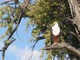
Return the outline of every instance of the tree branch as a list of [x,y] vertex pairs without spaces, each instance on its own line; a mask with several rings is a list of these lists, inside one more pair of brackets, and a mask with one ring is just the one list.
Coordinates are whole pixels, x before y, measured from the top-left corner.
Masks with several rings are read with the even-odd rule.
[[7,40],[9,40],[17,29],[21,21],[21,18],[24,16],[22,15],[24,14],[20,13],[18,20],[16,27],[15,27],[10,35]]
[[36,40],[46,39],[45,38],[44,36],[39,36],[39,38],[38,36]]
[[43,48],[45,49],[43,50],[48,50],[61,48],[65,48],[72,52],[78,56],[80,56],[80,51],[72,46],[66,43],[59,43],[57,44],[52,44],[51,46]]
[[28,6],[26,4],[24,8],[24,5],[23,8],[22,8],[18,18],[18,21],[15,27],[12,31],[9,36],[5,42],[5,44],[3,48],[2,49],[2,50],[0,50],[1,51],[2,51],[2,56],[2,60],[4,60],[5,54],[5,52],[10,44],[16,40],[10,40],[10,39],[13,35],[17,29],[21,21],[21,20],[25,13],[24,9]]
[[78,2],[79,4],[78,0],[68,0],[68,1],[70,8],[71,14],[73,18],[73,20],[77,26],[80,32],[80,14],[79,7],[80,9]]
[[33,52],[36,45],[40,40],[45,39],[45,37],[44,36],[40,36],[36,38],[36,41],[32,47],[32,53],[29,59],[27,60],[31,60],[32,56],[33,56]]
[[[17,29],[21,21],[21,20],[25,13],[24,9],[28,6],[25,4],[26,5],[22,6],[21,12],[19,16],[18,21],[15,28],[14,28],[12,32],[8,38],[7,40],[9,40]],[[28,1],[27,1],[28,3],[30,2]],[[25,3],[25,2],[24,1],[24,3]]]
[[69,32],[74,35],[76,38],[77,36],[77,38],[80,42],[80,37],[75,33],[71,31]]
[[39,40],[37,41],[36,41],[32,47],[32,53],[29,59],[27,60],[31,60],[32,56],[33,56],[33,52],[36,44],[37,44]]
[[5,42],[5,44],[3,48],[2,49],[2,50],[0,50],[1,51],[2,51],[2,56],[2,60],[4,60],[5,54],[5,52],[11,43],[12,43],[16,40],[7,40],[7,42]]
[[[70,19],[70,18],[66,18],[67,20],[66,21],[72,24],[74,26],[76,33],[72,32],[72,31],[69,31],[69,32],[78,38],[79,41],[80,41],[80,32],[76,24],[75,23],[73,19]],[[76,34],[76,33],[78,33]]]

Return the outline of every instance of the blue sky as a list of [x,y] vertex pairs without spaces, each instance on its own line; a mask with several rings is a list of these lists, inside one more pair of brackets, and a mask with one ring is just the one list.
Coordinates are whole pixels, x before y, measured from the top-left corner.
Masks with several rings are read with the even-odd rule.
[[[26,23],[28,19],[29,18],[25,18],[24,20],[23,18],[17,30],[19,36],[22,40],[22,41],[17,37],[16,33],[13,35],[16,39],[16,41],[12,43],[9,47],[6,52],[5,59],[6,60],[28,60],[28,59],[31,55],[32,51],[31,53],[31,46],[34,44],[29,42],[31,41],[29,41],[32,36],[31,34],[32,28],[31,26],[27,33],[25,30],[26,30]],[[35,47],[33,57],[31,60],[44,60],[39,58],[41,57],[39,57],[41,53],[41,50],[40,50],[43,46],[44,48],[44,40],[40,40],[42,41],[39,41]],[[6,28],[0,28],[0,37],[6,30]],[[3,40],[0,40],[0,50],[2,48],[4,44],[3,45]],[[0,53],[0,60],[1,60],[2,56],[1,55],[1,51]],[[0,0],[0,3],[4,1],[5,0]],[[6,38],[5,37],[5,39],[6,39]]]

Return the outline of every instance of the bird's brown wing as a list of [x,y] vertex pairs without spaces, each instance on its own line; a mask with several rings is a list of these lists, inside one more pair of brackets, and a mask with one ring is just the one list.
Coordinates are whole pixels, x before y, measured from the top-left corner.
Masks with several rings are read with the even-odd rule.
[[58,43],[59,41],[59,35],[55,36],[53,34],[53,39],[54,43]]

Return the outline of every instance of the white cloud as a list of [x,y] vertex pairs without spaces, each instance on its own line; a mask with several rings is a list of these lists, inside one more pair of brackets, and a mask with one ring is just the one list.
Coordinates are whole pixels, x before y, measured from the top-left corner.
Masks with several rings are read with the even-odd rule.
[[[28,60],[32,53],[31,49],[27,46],[26,46],[23,48],[19,48],[15,45],[11,46],[10,46],[8,50],[9,54],[10,53],[16,54],[15,55],[18,60]],[[34,50],[32,59],[30,60],[42,60],[40,57],[41,52],[37,50]]]

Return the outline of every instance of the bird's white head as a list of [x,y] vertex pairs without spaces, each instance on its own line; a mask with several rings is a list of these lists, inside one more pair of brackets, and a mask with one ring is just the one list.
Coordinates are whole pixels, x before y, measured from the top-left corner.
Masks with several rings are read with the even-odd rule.
[[52,24],[57,25],[58,25],[58,22],[55,22]]
[[52,29],[54,29],[56,27],[57,29],[58,25],[59,27],[58,22],[54,22],[53,25]]
[[54,24],[52,28],[52,32],[55,36],[59,35],[60,31],[60,26],[59,28],[58,22],[54,22]]

